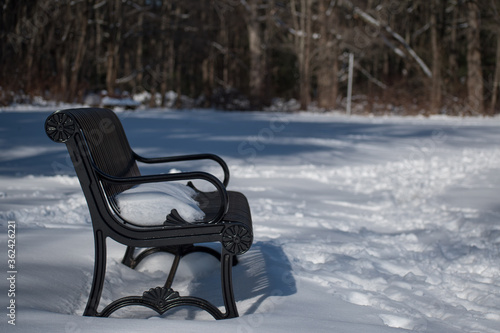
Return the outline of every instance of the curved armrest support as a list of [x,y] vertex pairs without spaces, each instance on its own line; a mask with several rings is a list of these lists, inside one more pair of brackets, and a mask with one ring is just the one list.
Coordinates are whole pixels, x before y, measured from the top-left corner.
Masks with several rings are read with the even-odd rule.
[[223,168],[224,174],[223,185],[227,187],[229,180],[230,176],[229,169],[227,165],[223,159],[217,155],[213,154],[198,154],[184,155],[165,157],[153,158],[149,158],[143,157],[135,153],[134,153],[136,160],[145,163],[149,164],[162,163],[177,162],[208,159],[215,161]]
[[217,177],[205,172],[191,172],[168,174],[147,175],[134,177],[116,177],[106,174],[96,166],[92,165],[94,170],[103,181],[116,184],[125,184],[136,185],[146,183],[171,181],[194,180],[204,180],[214,185],[220,195],[221,200],[221,204],[215,217],[207,222],[205,223],[215,223],[221,221],[223,217],[227,212],[228,208],[228,195],[224,185]]

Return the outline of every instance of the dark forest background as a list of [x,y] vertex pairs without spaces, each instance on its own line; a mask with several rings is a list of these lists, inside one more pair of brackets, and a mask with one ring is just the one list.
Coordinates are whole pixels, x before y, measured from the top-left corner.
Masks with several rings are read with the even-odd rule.
[[500,112],[499,92],[500,70],[500,0],[292,0],[288,1],[268,0],[88,0],[57,1],[41,0],[1,0],[0,71],[0,105],[8,105],[20,96],[41,96],[47,99],[68,102],[81,102],[87,94],[105,90],[111,95],[145,92],[162,97],[150,99],[149,106],[160,106],[166,103],[166,92],[172,91],[195,99],[200,107],[221,107],[232,98],[243,98],[248,101],[247,108],[258,109],[270,104],[273,98],[297,99],[302,110],[312,105],[327,110],[338,108],[345,102],[349,53],[354,54],[354,94],[363,101],[363,112],[376,112],[379,105],[403,108],[405,113],[485,114],[490,115]]

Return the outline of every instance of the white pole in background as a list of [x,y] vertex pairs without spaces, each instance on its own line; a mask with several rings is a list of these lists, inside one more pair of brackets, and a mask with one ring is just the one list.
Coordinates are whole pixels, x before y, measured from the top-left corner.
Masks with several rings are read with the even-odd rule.
[[351,105],[352,95],[353,67],[353,57],[354,59],[353,53],[349,53],[349,63],[348,82],[347,100],[347,104],[346,109],[347,115],[351,115]]

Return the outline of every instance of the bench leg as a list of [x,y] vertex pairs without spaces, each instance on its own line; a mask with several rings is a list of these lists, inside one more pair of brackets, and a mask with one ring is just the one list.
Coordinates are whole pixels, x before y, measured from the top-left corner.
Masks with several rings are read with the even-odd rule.
[[126,251],[122,260],[122,264],[123,264],[129,267],[134,268],[131,266],[136,266],[134,257],[135,247],[129,246],[128,245]]
[[[168,252],[174,254],[175,256],[168,278],[164,286],[150,289],[141,296],[135,296],[125,297],[115,301],[104,308],[101,313],[96,312],[101,295],[105,274],[106,257],[105,240],[100,237],[96,234],[96,264],[94,272],[94,279],[90,296],[84,315],[89,316],[101,316],[106,317],[115,311],[125,306],[136,305],[140,305],[148,307],[161,314],[174,307],[185,305],[189,305],[198,307],[208,312],[216,319],[221,319],[234,318],[239,316],[234,296],[232,281],[232,266],[237,263],[236,255],[223,248],[220,255],[217,251],[210,248],[190,245],[186,246],[157,248],[150,248],[142,252],[134,258],[135,247],[128,246],[124,257],[122,263],[134,269],[140,261],[149,255],[158,252]],[[196,297],[182,297],[171,288],[180,259],[185,255],[194,252],[204,252],[212,255],[220,260],[221,270],[221,283],[223,300],[226,311],[227,312],[223,313],[207,301]]]
[[107,317],[117,310],[126,306],[139,305],[147,307],[155,311],[161,315],[170,309],[180,306],[194,306],[204,310],[211,314],[216,320],[239,317],[234,297],[232,282],[232,274],[233,258],[234,254],[229,253],[223,250],[221,264],[221,281],[224,304],[226,312],[222,313],[218,308],[206,300],[200,298],[187,296],[181,296],[176,292],[170,288],[177,266],[182,255],[178,253],[175,258],[174,263],[166,283],[163,287],[156,287],[144,292],[142,296],[134,296],[124,297],[111,303],[102,310],[97,316]]
[[235,302],[233,289],[232,282],[232,267],[234,262],[233,255],[229,253],[225,250],[222,250],[221,259],[221,281],[223,297],[225,307],[226,311],[224,318],[234,318],[239,316]]
[[180,260],[182,257],[182,252],[181,254],[179,250],[179,253],[176,253],[167,279],[165,283],[164,288],[169,289],[171,289],[172,284],[180,262]]
[[87,304],[86,308],[84,312],[84,316],[97,316],[98,314],[97,309],[101,296],[104,283],[106,268],[106,239],[101,231],[94,231],[95,253],[95,257],[93,279],[92,285]]

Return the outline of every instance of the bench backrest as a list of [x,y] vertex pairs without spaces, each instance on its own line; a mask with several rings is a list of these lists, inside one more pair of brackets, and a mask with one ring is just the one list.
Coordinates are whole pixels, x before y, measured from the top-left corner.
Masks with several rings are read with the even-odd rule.
[[[140,174],[134,155],[124,131],[121,122],[113,111],[107,109],[85,108],[73,109],[56,112],[46,120],[46,131],[50,138],[57,142],[65,142],[69,149],[78,149],[80,155],[88,155],[96,166],[105,173],[111,176],[120,177],[124,177],[139,176]],[[131,186],[102,184],[109,198]],[[74,160],[72,155],[74,165],[79,162]],[[92,177],[90,173],[87,177]],[[81,178],[82,174],[77,176]]]

